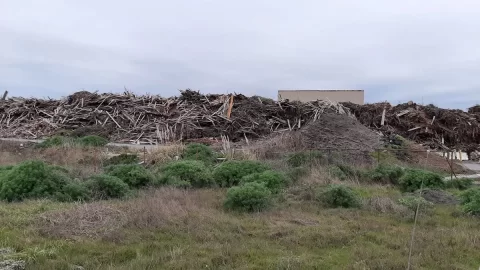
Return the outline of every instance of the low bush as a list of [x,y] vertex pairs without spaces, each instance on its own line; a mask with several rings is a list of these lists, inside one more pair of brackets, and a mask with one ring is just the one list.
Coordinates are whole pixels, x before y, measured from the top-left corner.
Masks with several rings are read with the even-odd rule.
[[404,206],[415,213],[416,213],[417,209],[417,207],[419,207],[424,210],[432,207],[433,205],[434,204],[426,200],[422,197],[420,196],[408,195],[399,199],[398,202],[399,204]]
[[277,193],[287,185],[287,181],[285,175],[281,173],[269,170],[259,173],[255,173],[245,176],[241,179],[241,183],[243,184],[252,182],[261,183],[265,184],[265,185],[273,194]]
[[92,197],[96,199],[122,198],[128,195],[130,191],[129,187],[127,184],[117,177],[109,175],[102,174],[100,175],[96,175],[91,177],[86,183],[87,188],[89,188],[92,194]]
[[405,174],[399,179],[399,183],[402,190],[406,192],[413,192],[419,189],[424,188],[444,188],[445,184],[443,180],[441,175],[431,172],[423,170],[415,169],[410,169],[405,171]]
[[60,136],[54,136],[46,139],[42,142],[36,145],[37,148],[47,148],[63,146],[73,146],[94,147],[98,147],[105,146],[108,142],[108,140],[102,137],[94,135],[84,136],[86,137],[75,138]]
[[216,158],[215,152],[209,147],[205,145],[196,143],[191,143],[193,144],[188,144],[181,155],[182,159],[189,160],[193,160],[202,161],[208,164],[215,162]]
[[27,161],[11,168],[0,176],[0,200],[15,201],[20,201],[24,199],[37,198],[48,198],[61,191],[64,186],[68,183],[69,179],[65,173],[54,166],[50,166],[41,161]]
[[318,199],[326,204],[331,207],[338,207],[349,208],[358,207],[362,204],[359,195],[351,188],[346,186],[340,185],[329,185],[326,190],[319,192]]
[[366,173],[367,178],[376,183],[387,184],[392,184],[396,185],[399,184],[399,181],[401,177],[405,174],[405,170],[401,167],[382,164],[381,164],[374,169]]
[[71,181],[64,186],[61,191],[56,193],[55,196],[56,199],[63,202],[86,201],[90,199],[91,195],[90,191],[85,184],[77,181]]
[[445,184],[446,188],[452,188],[460,190],[466,190],[472,187],[474,181],[472,180],[474,179],[464,178],[461,178],[457,179],[453,179],[449,181],[446,181]]
[[68,143],[69,142],[73,142],[73,140],[66,137],[60,136],[54,136],[44,140],[44,141],[36,145],[37,148],[48,148],[53,147],[62,146]]
[[167,164],[162,168],[160,170],[159,184],[178,186],[178,185],[187,187],[190,186],[198,188],[212,186],[214,183],[212,176],[209,170],[204,163],[200,161],[190,160],[182,160]]
[[[0,166],[0,179],[1,181],[1,177],[6,174],[11,170],[12,170],[14,166]],[[1,188],[1,184],[0,182],[0,186]]]
[[242,186],[232,187],[228,190],[226,198],[224,205],[227,209],[249,212],[260,211],[268,207],[270,203],[271,199],[271,192],[264,184],[255,182],[249,182],[251,183],[246,183]]
[[108,144],[108,140],[102,137],[95,135],[89,135],[87,136],[81,137],[75,140],[79,145],[87,147],[99,147],[104,146]]
[[255,161],[248,160],[240,161],[233,160],[224,162],[217,167],[213,172],[213,177],[215,181],[219,186],[224,187],[229,187],[233,186],[238,185],[240,181],[244,176],[255,173],[259,173],[265,171],[269,169],[265,164]]
[[137,155],[133,154],[121,154],[117,156],[114,156],[105,161],[104,164],[106,166],[114,165],[129,164],[137,164],[139,163],[139,159]]
[[287,163],[292,167],[297,167],[315,164],[318,163],[325,163],[327,162],[327,158],[322,152],[316,151],[303,151],[305,152],[300,152],[294,153],[292,154],[287,157]]
[[154,181],[154,177],[152,173],[142,166],[137,164],[123,164],[121,165],[113,165],[105,168],[105,172],[109,175],[117,177],[127,184],[132,188],[139,188],[148,185]]
[[461,195],[461,202],[463,210],[465,213],[473,215],[479,215],[480,217],[480,188],[473,188],[463,192]]

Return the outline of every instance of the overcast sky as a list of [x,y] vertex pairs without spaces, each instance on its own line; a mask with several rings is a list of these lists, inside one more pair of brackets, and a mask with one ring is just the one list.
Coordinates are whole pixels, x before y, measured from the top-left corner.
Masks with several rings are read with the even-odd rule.
[[192,88],[207,93],[235,92],[250,95],[260,95],[276,98],[277,89],[365,89],[367,102],[388,100],[393,103],[411,100],[454,108],[464,108],[480,102],[480,1],[427,0],[405,1],[366,0],[358,1],[249,0],[237,1],[213,0],[139,0],[135,1],[113,0],[43,0],[0,0],[0,90],[7,89],[15,96],[60,97],[81,89],[105,92],[121,92],[125,86],[137,93],[150,93],[165,96],[177,95],[179,89]]

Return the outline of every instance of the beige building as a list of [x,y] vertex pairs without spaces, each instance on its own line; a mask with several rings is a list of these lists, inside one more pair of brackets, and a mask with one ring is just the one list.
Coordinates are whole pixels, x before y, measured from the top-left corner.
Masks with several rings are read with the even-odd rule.
[[278,90],[278,100],[286,100],[284,99],[303,101],[301,102],[306,102],[318,100],[329,100],[339,102],[350,102],[362,105],[364,104],[364,90]]

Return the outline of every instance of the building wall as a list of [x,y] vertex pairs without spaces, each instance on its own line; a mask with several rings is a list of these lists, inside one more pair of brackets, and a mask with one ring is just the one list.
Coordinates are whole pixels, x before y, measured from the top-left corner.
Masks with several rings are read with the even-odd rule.
[[364,90],[278,90],[278,100],[285,100],[285,99],[302,101],[303,102],[307,102],[317,100],[325,100],[327,99],[338,102],[350,102],[363,105],[364,103]]

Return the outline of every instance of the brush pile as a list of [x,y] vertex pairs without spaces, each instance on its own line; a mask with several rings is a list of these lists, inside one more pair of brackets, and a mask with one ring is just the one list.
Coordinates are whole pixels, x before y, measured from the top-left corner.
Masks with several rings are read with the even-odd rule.
[[241,94],[231,95],[206,95],[187,89],[177,97],[165,98],[155,95],[138,96],[128,91],[121,94],[100,94],[82,91],[59,100],[12,98],[0,102],[0,137],[9,137],[38,139],[53,135],[79,131],[85,133],[89,128],[104,133],[113,141],[122,142],[154,144],[198,138],[228,136],[230,140],[237,141],[246,138],[260,138],[275,132],[299,129],[309,122],[316,120],[323,113],[337,113],[350,115],[349,110],[341,105],[330,101],[318,101],[306,103],[283,101],[279,102],[259,97],[247,97]]
[[[479,108],[471,107],[468,113],[461,110],[452,110],[439,108],[432,105],[423,106],[411,102],[394,106],[387,103],[378,103],[374,104],[358,105],[350,103],[341,103],[350,109],[361,123],[367,126],[384,132],[384,134],[399,134],[405,137],[433,148],[446,148],[448,147],[467,150],[467,152],[477,148],[480,143],[480,114],[474,114]],[[382,117],[384,120],[382,126]]]

